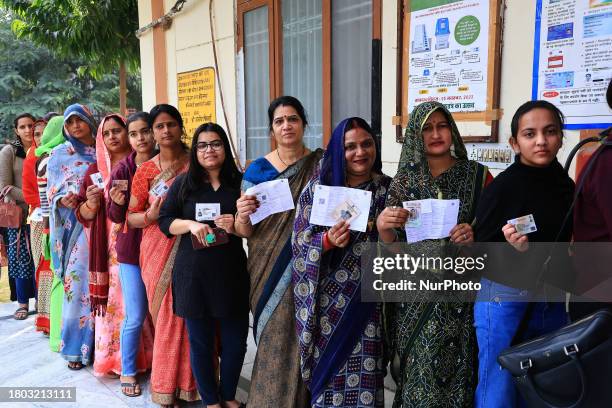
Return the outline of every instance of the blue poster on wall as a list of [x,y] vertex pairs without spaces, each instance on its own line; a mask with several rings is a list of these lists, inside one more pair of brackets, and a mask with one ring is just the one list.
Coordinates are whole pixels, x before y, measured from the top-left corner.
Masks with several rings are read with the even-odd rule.
[[567,129],[597,129],[612,126],[612,112],[606,102],[606,90],[612,78],[612,6],[612,0],[537,0],[536,7],[532,93],[532,99],[540,99],[549,101],[559,107],[565,116]]

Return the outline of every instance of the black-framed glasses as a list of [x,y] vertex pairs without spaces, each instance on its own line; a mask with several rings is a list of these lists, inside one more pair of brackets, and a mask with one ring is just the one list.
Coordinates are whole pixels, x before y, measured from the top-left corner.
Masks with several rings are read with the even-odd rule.
[[211,147],[213,151],[219,151],[223,146],[223,142],[219,140],[216,140],[209,143],[205,142],[198,142],[196,145],[196,149],[201,152],[204,152],[208,150],[208,147]]

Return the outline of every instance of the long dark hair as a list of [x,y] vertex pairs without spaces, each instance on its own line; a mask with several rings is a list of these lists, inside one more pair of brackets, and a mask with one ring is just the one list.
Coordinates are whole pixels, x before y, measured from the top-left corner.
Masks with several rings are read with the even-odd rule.
[[190,163],[189,168],[182,182],[179,192],[180,202],[184,202],[188,196],[209,181],[207,172],[197,159],[197,145],[199,135],[203,132],[214,132],[219,136],[223,144],[225,154],[225,158],[220,171],[220,179],[221,183],[232,188],[239,189],[242,178],[242,174],[238,169],[232,153],[228,137],[224,129],[216,123],[209,122],[201,125],[195,130],[190,151]]

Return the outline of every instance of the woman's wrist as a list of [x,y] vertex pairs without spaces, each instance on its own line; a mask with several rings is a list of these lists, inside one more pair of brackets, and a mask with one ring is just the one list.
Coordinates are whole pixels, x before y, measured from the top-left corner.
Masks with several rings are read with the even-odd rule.
[[246,217],[246,221],[244,222],[242,221],[242,217],[238,214],[240,213],[236,213],[235,219],[241,224],[246,225],[250,224],[250,218],[248,217]]
[[84,204],[85,204],[85,206],[89,211],[94,212],[94,213],[98,211],[98,209],[99,205],[95,204],[96,205],[91,205],[89,204],[89,200],[86,200]]

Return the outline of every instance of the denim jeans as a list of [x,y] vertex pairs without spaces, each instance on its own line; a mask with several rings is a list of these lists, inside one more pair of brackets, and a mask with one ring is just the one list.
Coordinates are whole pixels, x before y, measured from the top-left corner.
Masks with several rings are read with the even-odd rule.
[[15,284],[16,288],[17,300],[19,304],[29,304],[29,299],[33,297],[36,298],[36,283],[33,277],[29,278],[15,278]]
[[148,304],[145,287],[141,275],[141,269],[136,265],[119,263],[120,269],[119,273],[124,305],[124,320],[121,329],[120,336],[122,371],[122,376],[134,376],[137,372],[136,362],[137,354],[139,349],[142,326],[148,311]]
[[[498,364],[497,359],[499,354],[510,346],[512,341],[529,304],[527,301],[531,295],[528,291],[510,287],[485,279],[481,279],[481,287],[474,310],[474,318],[479,351],[479,361],[478,382],[475,398],[475,408],[511,408],[523,406],[523,402],[513,382],[512,376]],[[539,302],[534,304],[533,311],[526,331],[520,340],[527,340],[556,330],[569,323],[564,303],[549,303]]]
[[[193,373],[204,405],[212,405],[219,403],[219,399],[226,401],[234,400],[242,366],[247,347],[246,341],[249,327],[249,319],[248,314],[244,312],[243,316],[223,319],[204,318],[200,319],[185,318],[190,344],[190,358]],[[221,342],[220,365],[220,381],[219,388],[217,388],[213,363],[215,344],[215,334],[218,321]]]

